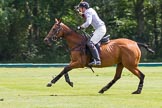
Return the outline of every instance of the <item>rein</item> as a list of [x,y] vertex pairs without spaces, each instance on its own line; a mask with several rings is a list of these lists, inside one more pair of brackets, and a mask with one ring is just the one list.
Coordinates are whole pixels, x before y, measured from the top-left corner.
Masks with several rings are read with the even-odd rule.
[[[86,50],[86,43],[88,39],[89,41],[89,36],[85,31],[81,30],[81,31],[83,35],[81,35],[82,37],[82,41],[74,46],[74,47],[67,50],[71,51],[80,51],[85,54]],[[60,30],[63,30],[63,26],[62,28],[59,24],[59,26],[55,31],[53,34],[52,38],[51,36],[52,40],[56,40],[59,38],[54,38],[59,34]],[[69,36],[67,35],[71,34],[72,30],[68,32],[65,33],[65,35],[64,33],[62,37]],[[66,45],[63,45],[63,46],[67,48]]]

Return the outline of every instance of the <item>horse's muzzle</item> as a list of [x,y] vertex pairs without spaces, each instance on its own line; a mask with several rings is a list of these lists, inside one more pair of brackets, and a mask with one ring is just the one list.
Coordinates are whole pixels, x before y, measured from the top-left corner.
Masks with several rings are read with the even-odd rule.
[[52,45],[49,39],[47,38],[44,39],[45,44],[49,45],[50,47]]

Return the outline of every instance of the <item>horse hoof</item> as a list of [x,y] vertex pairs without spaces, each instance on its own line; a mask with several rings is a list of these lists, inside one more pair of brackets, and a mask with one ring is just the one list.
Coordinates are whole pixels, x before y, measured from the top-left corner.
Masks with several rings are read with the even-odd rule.
[[68,83],[72,88],[73,86],[73,82],[68,82]]
[[104,92],[105,91],[101,89],[98,93],[103,94]]
[[139,90],[132,92],[132,94],[141,94],[141,91],[137,91]]
[[45,86],[50,87],[52,86],[52,83],[49,83]]

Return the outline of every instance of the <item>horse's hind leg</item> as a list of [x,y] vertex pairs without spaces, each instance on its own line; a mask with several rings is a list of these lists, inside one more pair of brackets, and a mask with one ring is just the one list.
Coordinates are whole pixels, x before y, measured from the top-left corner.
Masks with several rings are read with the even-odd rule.
[[132,94],[140,94],[142,90],[145,76],[137,67],[134,69],[129,69],[133,74],[137,76],[140,80],[138,87],[136,91],[132,92]]
[[103,93],[111,87],[117,80],[121,78],[121,74],[124,66],[122,65],[124,64],[119,63],[121,64],[117,64],[116,73],[113,80],[111,81],[99,91],[99,93]]

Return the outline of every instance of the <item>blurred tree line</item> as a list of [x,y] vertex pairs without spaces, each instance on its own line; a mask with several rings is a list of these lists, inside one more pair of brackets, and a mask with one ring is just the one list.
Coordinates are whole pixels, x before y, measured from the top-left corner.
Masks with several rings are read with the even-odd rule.
[[[48,33],[52,26],[56,22],[53,19],[61,17],[64,23],[70,27],[74,29],[81,24],[82,20],[79,16],[74,10],[74,6],[78,4],[81,0],[1,0],[0,3],[0,63],[13,62],[25,62],[42,63],[46,62],[50,63],[61,62],[68,62],[70,58],[69,56],[69,52],[66,47],[66,41],[62,40],[55,43],[50,47],[46,46],[43,41],[44,38]],[[120,38],[128,38],[136,41],[145,43],[152,47],[156,51],[156,55],[151,55],[147,53],[144,54],[142,61],[162,61],[162,0],[85,0],[90,3],[90,6],[93,7],[98,13],[102,20],[103,19],[106,24],[108,33],[111,35],[111,39]]]

